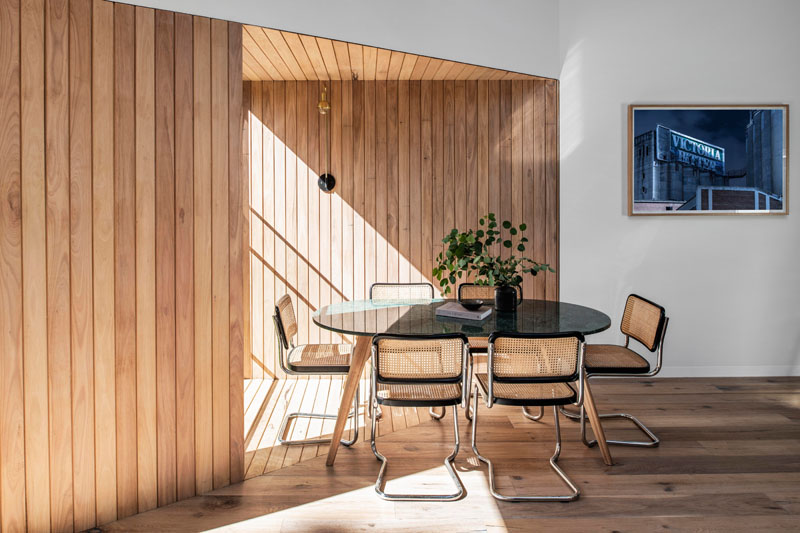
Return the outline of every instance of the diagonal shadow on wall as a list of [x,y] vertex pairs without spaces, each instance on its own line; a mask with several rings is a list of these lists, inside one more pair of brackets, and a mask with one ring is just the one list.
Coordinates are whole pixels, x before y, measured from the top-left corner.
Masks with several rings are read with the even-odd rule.
[[[330,165],[325,159],[326,127],[316,105],[324,82],[246,82],[244,99],[248,124],[246,154],[250,184],[251,284],[251,349],[257,363],[253,376],[278,375],[272,317],[273,302],[284,293],[292,295],[299,323],[298,342],[335,342],[333,335],[314,326],[311,317],[316,309],[336,301],[365,298],[372,282],[429,281],[434,259],[441,249],[441,237],[452,228],[477,227],[479,215],[491,211],[528,224],[529,256],[557,266],[557,164],[556,82],[544,80],[518,81],[427,81],[327,82],[330,100]],[[557,299],[557,274],[525,280],[526,296]],[[328,170],[338,178],[334,194],[324,194],[315,186],[319,174]]]

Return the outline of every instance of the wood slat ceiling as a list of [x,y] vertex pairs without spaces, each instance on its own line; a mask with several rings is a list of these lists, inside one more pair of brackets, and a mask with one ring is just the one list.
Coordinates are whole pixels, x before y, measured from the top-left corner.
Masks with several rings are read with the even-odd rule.
[[285,81],[324,80],[484,80],[545,79],[536,76],[379,48],[248,25],[243,25],[243,76],[244,80],[259,81],[281,80]]

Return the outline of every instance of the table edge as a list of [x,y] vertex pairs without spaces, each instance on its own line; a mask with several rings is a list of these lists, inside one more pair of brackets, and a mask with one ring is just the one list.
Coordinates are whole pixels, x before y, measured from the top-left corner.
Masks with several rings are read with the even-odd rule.
[[[336,328],[334,327],[322,324],[317,319],[320,312],[328,306],[324,306],[312,314],[312,320],[314,324],[323,329],[341,334],[365,337],[371,337],[383,332],[368,333]],[[604,327],[597,329],[579,332],[583,335],[593,335],[610,329],[612,324],[611,318],[607,313],[584,305],[567,302],[557,302],[586,308],[604,315],[608,318],[608,324]],[[483,338],[488,338],[489,334],[485,335],[481,334],[470,334],[470,337]],[[550,301],[539,299],[524,299],[527,301]],[[352,300],[351,302],[369,301],[367,298],[360,300]],[[332,306],[337,304],[328,304]]]

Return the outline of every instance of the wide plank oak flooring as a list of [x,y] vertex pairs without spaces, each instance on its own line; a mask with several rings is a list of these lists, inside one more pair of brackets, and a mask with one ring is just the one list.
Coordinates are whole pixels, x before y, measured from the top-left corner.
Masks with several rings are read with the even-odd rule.
[[[718,531],[799,530],[800,520],[800,378],[711,378],[699,379],[595,380],[593,386],[600,411],[623,410],[637,416],[662,439],[661,447],[650,449],[611,446],[616,465],[606,468],[596,448],[588,449],[579,442],[578,424],[561,418],[563,447],[559,464],[583,491],[579,500],[571,503],[508,503],[496,501],[489,493],[486,467],[477,461],[469,445],[469,424],[460,413],[461,448],[455,463],[469,494],[462,501],[449,503],[387,502],[379,499],[372,489],[379,467],[362,432],[361,442],[349,449],[341,448],[334,468],[325,468],[325,445],[287,453],[265,429],[279,421],[285,401],[269,401],[272,392],[285,390],[288,383],[260,384],[251,394],[250,414],[258,440],[270,444],[265,449],[251,444],[248,458],[255,471],[267,472],[238,484],[101,527],[102,531],[297,531],[391,531],[486,532],[546,530],[561,531]],[[552,409],[539,424],[524,419],[517,407],[480,408],[479,443],[480,452],[495,461],[499,490],[508,493],[559,493],[565,490],[546,464],[554,445]],[[389,460],[387,491],[451,492],[452,486],[441,462],[451,449],[453,421],[450,410],[443,421],[432,421],[423,408],[393,419],[386,408],[377,444]],[[316,405],[329,404],[338,383],[299,384],[321,396]],[[639,438],[623,421],[612,421],[605,425],[610,438]]]

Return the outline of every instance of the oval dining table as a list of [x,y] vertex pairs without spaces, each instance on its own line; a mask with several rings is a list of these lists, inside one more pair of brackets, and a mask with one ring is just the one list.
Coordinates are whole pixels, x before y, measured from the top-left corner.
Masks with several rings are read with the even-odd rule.
[[[486,318],[480,321],[444,317],[436,314],[436,309],[450,300],[439,299],[427,300],[360,300],[337,303],[323,307],[314,313],[313,320],[317,326],[337,333],[355,336],[355,343],[326,462],[329,467],[334,463],[353,399],[364,368],[371,355],[371,340],[374,335],[384,333],[419,335],[450,333],[462,333],[469,337],[488,338],[491,333],[496,331],[538,334],[577,332],[588,335],[608,329],[611,323],[609,316],[602,312],[588,307],[564,302],[526,299],[521,301],[515,313],[503,313],[494,311]],[[606,466],[613,464],[588,381],[584,380],[584,404]]]

